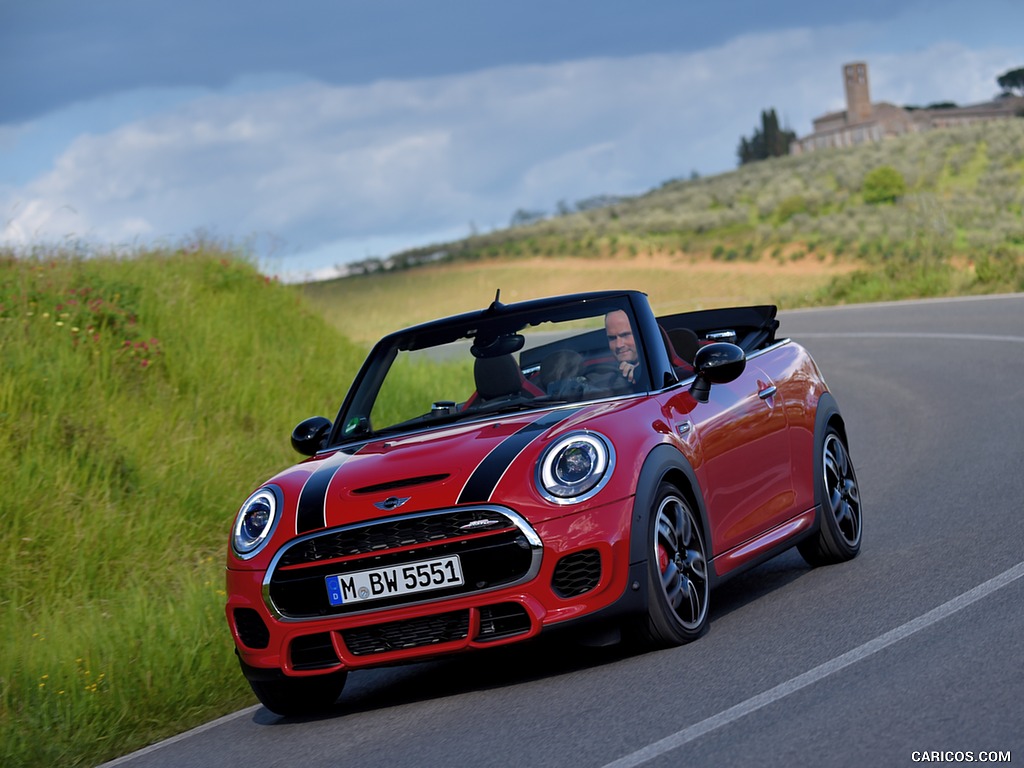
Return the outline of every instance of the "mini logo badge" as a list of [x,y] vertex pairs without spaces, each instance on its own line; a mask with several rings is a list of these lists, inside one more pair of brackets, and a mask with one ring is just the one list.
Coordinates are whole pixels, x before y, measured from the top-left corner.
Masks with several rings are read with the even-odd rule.
[[407,497],[401,498],[392,496],[382,501],[374,503],[374,506],[379,509],[387,511],[393,510],[403,505],[411,499],[411,497]]
[[459,527],[459,530],[467,532],[486,527],[489,527],[500,524],[501,520],[480,519],[476,519],[465,524]]

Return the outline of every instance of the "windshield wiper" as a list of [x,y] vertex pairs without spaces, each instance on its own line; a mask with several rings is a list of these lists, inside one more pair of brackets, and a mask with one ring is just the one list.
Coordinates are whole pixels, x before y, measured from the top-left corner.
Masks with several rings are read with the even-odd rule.
[[466,414],[484,414],[488,415],[496,413],[514,412],[544,408],[554,405],[567,404],[570,400],[547,397],[540,397],[527,400],[518,400],[499,403],[487,404],[470,409]]
[[519,412],[566,404],[572,401],[566,399],[545,397],[486,404],[448,413],[438,414],[426,414],[382,428],[347,436],[351,439],[362,441],[374,440],[397,434],[451,424],[459,421],[490,416],[495,414]]

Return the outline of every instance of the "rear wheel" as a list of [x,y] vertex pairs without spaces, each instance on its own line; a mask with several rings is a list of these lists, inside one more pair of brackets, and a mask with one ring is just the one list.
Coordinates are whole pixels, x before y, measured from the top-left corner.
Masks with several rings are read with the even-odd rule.
[[710,589],[708,575],[707,550],[697,517],[684,497],[674,485],[664,482],[659,485],[650,517],[648,540],[648,603],[645,635],[657,645],[680,645],[696,639],[706,630]]
[[264,707],[278,715],[287,716],[298,716],[315,714],[328,708],[336,703],[344,687],[347,676],[346,670],[313,677],[285,677],[269,681],[249,680],[250,686]]
[[862,515],[860,494],[854,467],[847,448],[839,432],[830,425],[825,431],[816,466],[817,475],[816,499],[819,510],[819,531],[816,536],[799,544],[798,549],[806,561],[813,566],[833,564],[851,559],[859,553],[862,531]]

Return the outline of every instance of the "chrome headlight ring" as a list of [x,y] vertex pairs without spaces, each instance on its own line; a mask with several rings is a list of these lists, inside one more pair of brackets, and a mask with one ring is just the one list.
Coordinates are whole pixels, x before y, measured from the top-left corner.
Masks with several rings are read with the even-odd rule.
[[599,433],[588,431],[579,431],[566,434],[556,440],[545,450],[537,464],[536,481],[539,493],[548,501],[558,505],[575,504],[592,498],[606,485],[611,476],[615,462],[615,453],[610,441]]
[[282,505],[282,493],[276,486],[264,486],[252,494],[242,505],[237,514],[232,530],[231,544],[233,553],[242,560],[247,560],[258,554],[269,539],[279,519]]

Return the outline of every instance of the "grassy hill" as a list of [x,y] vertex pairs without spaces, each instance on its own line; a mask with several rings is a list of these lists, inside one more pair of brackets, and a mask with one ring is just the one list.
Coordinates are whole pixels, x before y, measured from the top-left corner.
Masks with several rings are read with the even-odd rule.
[[[521,226],[400,253],[385,261],[371,260],[356,267],[366,275],[307,286],[308,294],[336,325],[370,337],[414,320],[486,304],[499,286],[507,298],[608,287],[633,287],[650,291],[654,302],[682,310],[728,303],[754,290],[761,301],[772,300],[785,306],[983,292],[1024,290],[1024,118],[910,135],[869,146],[761,161],[715,177],[671,181],[647,194]],[[892,167],[905,182],[905,192],[892,202],[867,202],[864,181],[879,167]],[[722,269],[736,264],[756,265],[755,269]]]
[[363,356],[307,307],[293,288],[270,282],[233,254],[200,250],[142,254],[132,259],[81,259],[60,254],[18,260],[0,252],[0,474],[4,479],[0,549],[0,623],[0,764],[8,766],[92,765],[255,701],[237,669],[223,614],[225,546],[234,511],[256,484],[296,459],[287,439],[294,424],[311,414],[333,415]]

